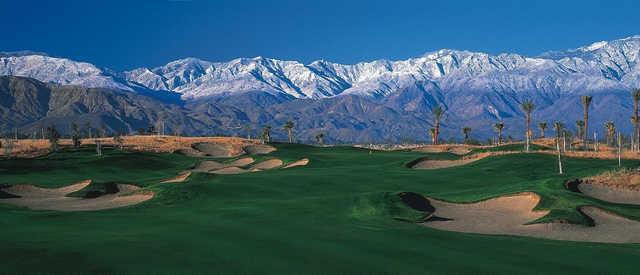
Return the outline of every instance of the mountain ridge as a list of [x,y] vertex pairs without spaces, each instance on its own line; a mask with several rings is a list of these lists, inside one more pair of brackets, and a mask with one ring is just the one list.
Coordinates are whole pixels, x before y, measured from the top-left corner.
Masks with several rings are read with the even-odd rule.
[[[562,120],[572,129],[574,120],[581,119],[580,95],[594,95],[592,129],[603,132],[598,125],[608,120],[616,121],[618,128],[627,131],[631,126],[626,118],[631,109],[629,91],[640,86],[640,36],[597,43],[562,52],[549,52],[537,57],[509,54],[492,55],[484,53],[444,49],[427,53],[423,56],[396,61],[378,60],[347,65],[320,60],[306,64],[261,57],[239,58],[226,62],[211,62],[193,58],[179,59],[154,68],[140,68],[124,72],[116,72],[84,62],[36,55],[10,56],[0,57],[0,74],[30,77],[45,82],[96,89],[118,90],[149,97],[128,99],[131,106],[137,106],[132,101],[155,102],[155,94],[161,94],[183,106],[174,110],[177,117],[192,119],[188,134],[242,134],[241,125],[251,125],[256,128],[266,125],[277,126],[290,119],[295,121],[302,140],[312,141],[314,135],[321,131],[334,133],[328,138],[338,142],[389,141],[396,142],[409,139],[428,140],[427,129],[432,126],[431,110],[438,105],[447,110],[442,131],[444,136],[459,137],[461,127],[472,126],[474,137],[485,138],[494,135],[491,125],[497,121],[507,122],[506,134],[517,138],[523,134],[521,103],[528,98],[536,104],[534,121]],[[140,123],[124,116],[125,112],[111,112],[112,129],[124,128],[131,132],[140,124],[147,124],[159,119],[171,120],[168,113],[155,110],[160,115],[152,116]],[[10,127],[26,127],[27,121],[2,121]],[[175,130],[181,125],[173,120],[166,126]],[[69,120],[77,119],[81,114],[70,111]]]

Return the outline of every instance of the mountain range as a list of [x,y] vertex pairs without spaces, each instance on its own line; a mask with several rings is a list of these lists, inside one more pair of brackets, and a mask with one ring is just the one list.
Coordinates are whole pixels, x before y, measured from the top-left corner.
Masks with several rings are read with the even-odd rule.
[[193,58],[180,59],[159,67],[118,72],[91,64],[29,51],[0,54],[0,75],[6,76],[0,82],[0,121],[5,132],[17,128],[24,132],[32,132],[48,124],[58,124],[64,133],[71,122],[81,122],[114,131],[132,132],[162,122],[169,132],[176,131],[191,135],[218,134],[256,135],[263,126],[271,125],[276,138],[283,138],[285,134],[281,126],[289,119],[296,123],[296,137],[302,142],[311,142],[316,134],[323,132],[332,143],[428,141],[428,128],[432,127],[431,110],[438,105],[446,109],[442,137],[460,139],[462,127],[471,126],[473,138],[484,139],[494,135],[491,125],[498,121],[505,121],[505,133],[520,139],[523,134],[523,113],[518,105],[529,98],[535,102],[534,122],[560,120],[571,127],[583,116],[579,95],[590,95],[594,97],[591,113],[591,129],[604,133],[602,123],[612,119],[620,130],[629,132],[632,103],[629,91],[640,86],[640,35],[617,40],[598,42],[576,49],[549,52],[533,57],[511,54],[492,55],[484,53],[443,49],[414,58],[398,61],[379,60],[346,65],[321,60],[306,64],[260,57],[235,59],[228,62],[211,62]]

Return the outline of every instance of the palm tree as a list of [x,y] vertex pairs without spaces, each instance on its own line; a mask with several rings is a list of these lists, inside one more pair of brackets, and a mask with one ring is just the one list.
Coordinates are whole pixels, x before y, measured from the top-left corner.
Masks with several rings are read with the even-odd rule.
[[634,138],[633,138],[636,142],[634,143],[638,144],[639,141],[640,143],[640,124],[639,109],[640,93],[640,89],[635,89],[632,91],[632,95],[634,103],[634,114],[633,118],[634,128]]
[[547,123],[545,122],[540,122],[538,125],[538,126],[540,130],[540,135],[541,133],[540,137],[542,138],[545,138],[545,131],[547,127]]
[[556,133],[556,139],[559,140],[561,136],[562,130],[564,129],[564,125],[563,123],[559,121],[555,121],[553,125],[553,127]]
[[606,131],[607,135],[607,142],[606,140],[607,145],[611,145],[611,143],[614,139],[615,134],[616,130],[615,125],[613,121],[607,121],[604,126],[605,126]]
[[266,143],[270,142],[270,136],[271,126],[265,126],[263,129],[262,134],[262,138],[263,142],[267,142]]
[[434,117],[434,127],[433,140],[433,144],[438,144],[440,129],[440,122],[445,112],[445,110],[440,106],[436,106],[432,111],[432,113]]
[[535,106],[532,100],[525,100],[525,101],[521,103],[521,107],[524,112],[525,112],[526,120],[526,150],[528,153],[530,148],[531,130],[530,126],[531,120],[531,114],[535,107]]
[[589,112],[589,108],[592,101],[592,96],[581,96],[581,101],[583,106],[584,126],[584,130],[582,134],[582,138],[585,145],[586,147],[587,142],[588,128]]
[[287,132],[289,141],[289,143],[293,143],[293,134],[294,122],[293,122],[289,120],[289,121],[286,122],[283,127]]
[[465,127],[462,129],[464,136],[464,142],[465,144],[468,143],[470,134],[472,129],[469,127]]
[[560,137],[563,130],[564,126],[561,122],[557,121],[553,123],[553,125],[556,132],[556,145],[558,156],[557,154],[558,158],[559,174],[563,174],[563,170],[562,163],[560,145]]
[[502,134],[504,126],[504,123],[502,122],[498,122],[494,124],[494,128],[498,133],[498,145],[501,145],[502,141]]
[[584,143],[584,140],[585,124],[583,120],[578,120],[577,122],[576,120],[577,137],[578,135],[579,139],[583,139],[583,141]]
[[315,136],[315,138],[316,140],[319,145],[323,145],[324,143],[324,133],[320,133]]
[[432,144],[436,144],[435,140],[436,138],[436,132],[435,128],[430,128],[429,131],[431,136]]
[[244,128],[247,134],[247,139],[251,139],[251,136],[252,126],[248,124],[247,126],[246,124]]

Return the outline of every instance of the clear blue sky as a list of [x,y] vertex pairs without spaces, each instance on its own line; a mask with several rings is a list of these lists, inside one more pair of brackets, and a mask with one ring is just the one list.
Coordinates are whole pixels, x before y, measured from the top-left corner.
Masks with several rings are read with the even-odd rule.
[[320,59],[343,63],[352,63],[382,58],[394,60],[417,56],[429,51],[443,48],[462,49],[493,53],[512,52],[535,56],[546,50],[559,50],[581,46],[595,41],[616,39],[640,33],[640,5],[631,1],[515,1],[429,1],[411,0],[370,1],[340,0],[308,1],[301,0],[281,1],[274,0],[252,1],[159,0],[153,1],[130,0],[124,1],[64,1],[0,0],[0,30],[0,51],[32,50],[89,62],[118,70],[130,69],[141,66],[157,66],[179,58],[192,56],[212,61],[225,61],[238,57],[261,56],[307,62]]

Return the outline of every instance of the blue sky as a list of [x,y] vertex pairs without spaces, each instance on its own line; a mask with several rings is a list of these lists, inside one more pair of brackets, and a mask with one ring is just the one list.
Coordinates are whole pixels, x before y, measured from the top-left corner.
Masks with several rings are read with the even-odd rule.
[[640,34],[640,25],[637,14],[640,4],[629,1],[420,1],[416,0],[370,1],[327,0],[321,1],[292,0],[288,1],[205,1],[201,0],[111,1],[64,1],[0,0],[0,29],[0,51],[33,50],[93,63],[118,70],[123,70],[143,66],[157,66],[179,58],[192,56],[212,61],[225,61],[238,57],[261,56],[307,62],[322,59],[346,64],[376,59],[404,59],[442,48],[462,49],[492,53],[513,52],[528,55],[536,55],[548,50],[560,50],[577,47],[601,40],[609,40]]

